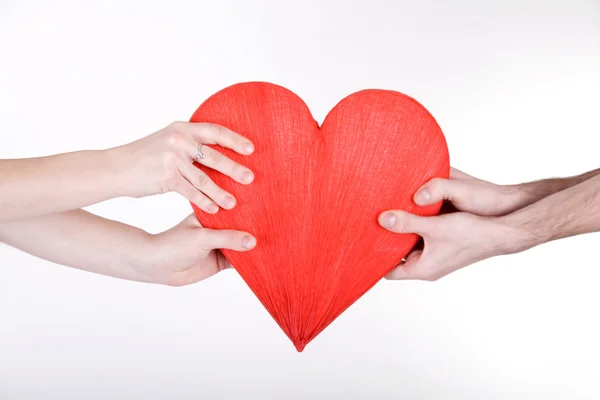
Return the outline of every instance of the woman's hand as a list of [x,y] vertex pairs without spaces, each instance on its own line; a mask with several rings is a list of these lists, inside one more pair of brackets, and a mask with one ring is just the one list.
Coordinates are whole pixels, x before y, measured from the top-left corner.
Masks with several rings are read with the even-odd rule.
[[99,217],[83,210],[73,210],[0,225],[0,241],[40,258],[59,264],[114,277],[130,280],[176,286],[195,283],[231,266],[218,249],[230,249],[236,251],[248,251],[256,246],[256,239],[249,233],[230,230],[214,230],[203,228],[193,214],[171,229],[159,234],[152,235],[140,229],[118,222]]
[[0,160],[0,223],[9,222],[54,213],[77,209],[117,197],[138,197],[174,191],[181,194],[206,212],[215,213],[221,207],[229,209],[235,206],[235,198],[217,186],[193,163],[200,151],[205,158],[196,160],[201,164],[219,171],[240,183],[247,184],[253,181],[254,175],[249,169],[229,159],[208,145],[217,144],[248,156],[254,149],[252,143],[243,137],[223,127],[205,123],[176,122],[155,133],[132,143],[111,149],[92,151],[87,150],[35,158]]
[[[238,134],[218,125],[202,123],[174,122],[165,128],[130,144],[114,149],[121,166],[125,179],[122,185],[125,196],[138,197],[169,192],[176,192],[182,195],[208,213],[216,213],[220,207],[230,209],[235,206],[236,200],[231,194],[220,188],[203,172],[193,164],[194,161],[225,174],[241,184],[250,184],[254,178],[252,171],[228,158],[207,145],[216,144],[231,149],[242,155],[251,155],[255,148],[250,141]],[[200,150],[205,159],[195,159]]]
[[248,233],[231,230],[215,230],[203,228],[195,215],[191,214],[188,218],[169,230],[154,236],[149,242],[150,257],[144,262],[143,270],[153,271],[147,275],[152,276],[152,282],[172,286],[180,286],[194,283],[207,278],[232,266],[218,249],[229,249],[237,251],[247,251],[253,249],[256,245],[256,239]]

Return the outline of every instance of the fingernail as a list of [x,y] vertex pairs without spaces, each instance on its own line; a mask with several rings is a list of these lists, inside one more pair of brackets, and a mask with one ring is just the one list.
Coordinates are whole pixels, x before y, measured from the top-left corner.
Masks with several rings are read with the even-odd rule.
[[385,214],[382,218],[383,225],[387,228],[392,229],[390,228],[394,228],[397,222],[397,218],[394,214],[388,213],[390,214]]
[[207,206],[209,212],[212,213],[217,213],[219,208],[216,204],[212,203]]
[[226,208],[230,209],[234,207],[236,203],[235,199],[232,197],[228,196],[223,200],[223,204]]
[[245,143],[243,146],[244,151],[249,154],[254,152],[254,145],[251,143]]
[[415,197],[415,200],[417,204],[425,204],[431,199],[431,195],[429,191],[426,189],[420,189],[422,190],[418,191]]
[[245,171],[242,176],[242,180],[247,183],[251,183],[252,182],[254,178],[254,174],[250,171]]
[[256,244],[256,240],[253,236],[247,235],[245,235],[242,240],[242,246],[246,249],[250,249],[254,248]]

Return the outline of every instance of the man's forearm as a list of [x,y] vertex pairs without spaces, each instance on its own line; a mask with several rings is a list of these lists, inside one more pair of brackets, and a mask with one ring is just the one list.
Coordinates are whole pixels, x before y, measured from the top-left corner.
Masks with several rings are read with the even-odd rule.
[[516,203],[512,210],[517,210],[528,206],[556,193],[570,188],[594,177],[600,174],[600,168],[580,175],[563,178],[554,178],[513,185],[506,186],[507,189],[515,193]]
[[82,210],[72,210],[8,223],[0,224],[0,241],[40,258],[59,264],[111,276],[133,280],[148,281],[150,277],[139,276],[140,267],[149,255],[149,234],[137,228],[100,217]]
[[119,196],[120,178],[118,172],[112,169],[115,164],[113,159],[114,155],[111,151],[81,151],[46,157],[8,160],[0,160],[0,223],[14,221],[24,218],[32,217],[54,212],[58,212],[80,208]]
[[579,183],[544,198],[511,214],[497,218],[498,222],[508,227],[512,233],[510,238],[506,237],[509,248],[507,252],[518,252],[549,241],[585,233],[600,231],[600,175],[584,178]]

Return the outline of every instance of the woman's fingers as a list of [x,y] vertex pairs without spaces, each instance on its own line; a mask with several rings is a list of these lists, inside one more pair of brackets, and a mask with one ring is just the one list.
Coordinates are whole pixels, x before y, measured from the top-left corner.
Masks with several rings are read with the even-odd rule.
[[186,134],[195,139],[197,143],[210,144],[217,144],[235,151],[240,154],[247,155],[252,154],[254,150],[254,146],[250,140],[224,127],[215,124],[205,123],[177,122],[173,124],[173,128],[178,131]]
[[173,190],[183,196],[188,200],[204,211],[211,214],[218,212],[219,206],[200,191],[193,185],[187,180],[182,176],[175,184]]
[[[210,147],[205,145],[203,145],[199,148],[206,158],[195,160],[200,164],[216,170],[230,177],[236,181],[243,184],[250,184],[254,179],[254,174],[249,169],[230,159],[221,153]],[[195,147],[194,157],[196,156],[198,148],[197,144]]]
[[[208,175],[191,163],[187,163],[183,161],[180,166],[179,170],[183,177],[198,191],[209,197],[217,205],[225,209],[231,209],[235,207],[236,201],[232,195],[215,184],[208,176]],[[211,212],[213,213],[218,211],[218,207],[210,207]]]
[[[177,140],[171,142],[178,150],[186,155],[190,160],[216,170],[230,177],[236,181],[243,184],[248,184],[252,182],[254,178],[252,171],[238,163],[232,160],[216,150],[206,145],[209,142],[198,142],[197,139],[189,135],[182,134]],[[204,158],[196,158],[200,151]]]
[[202,229],[200,233],[201,237],[198,241],[200,247],[208,251],[216,249],[228,249],[236,251],[247,251],[253,249],[256,245],[256,238],[249,233],[232,230],[224,230]]

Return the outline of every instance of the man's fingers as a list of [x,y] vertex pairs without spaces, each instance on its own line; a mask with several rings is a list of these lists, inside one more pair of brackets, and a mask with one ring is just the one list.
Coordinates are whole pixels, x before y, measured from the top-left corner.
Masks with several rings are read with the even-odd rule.
[[420,279],[419,274],[419,262],[421,258],[422,254],[422,250],[417,250],[411,252],[408,256],[405,261],[388,273],[385,277],[386,279],[393,280]]
[[465,183],[461,181],[457,180],[437,178],[434,178],[419,189],[414,196],[415,204],[423,206],[433,204],[444,200],[455,201],[460,199],[465,190]]
[[232,230],[220,230],[204,229],[200,232],[201,236],[199,240],[199,245],[203,248],[208,251],[215,249],[228,249],[236,251],[247,251],[253,249],[256,245],[256,238],[249,233]]
[[401,210],[392,210],[382,213],[379,217],[379,224],[388,230],[397,233],[415,233],[422,237],[427,235],[430,229],[431,222],[427,219],[436,218],[434,217],[423,217],[411,214]]
[[233,266],[227,258],[220,251],[216,251],[216,255],[218,270],[220,271],[233,268]]
[[443,261],[440,261],[437,256],[430,252],[418,250],[410,253],[405,262],[401,264],[388,273],[385,278],[389,280],[412,280],[435,281],[446,274],[439,268]]

